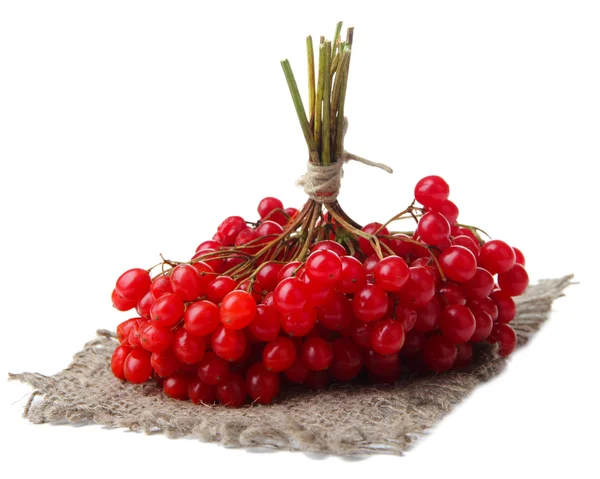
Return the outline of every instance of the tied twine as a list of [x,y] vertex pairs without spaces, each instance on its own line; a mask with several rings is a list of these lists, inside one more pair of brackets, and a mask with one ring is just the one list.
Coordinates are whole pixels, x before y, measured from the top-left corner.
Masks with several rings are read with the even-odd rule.
[[[327,204],[335,202],[339,194],[343,172],[343,165],[351,160],[359,162],[365,165],[381,169],[391,174],[393,173],[392,168],[384,164],[371,161],[348,152],[342,147],[342,153],[338,159],[332,164],[328,166],[323,166],[308,162],[306,173],[296,181],[297,186],[303,187],[305,193],[313,200],[322,204]],[[344,117],[342,137],[342,143],[348,128],[348,119]]]

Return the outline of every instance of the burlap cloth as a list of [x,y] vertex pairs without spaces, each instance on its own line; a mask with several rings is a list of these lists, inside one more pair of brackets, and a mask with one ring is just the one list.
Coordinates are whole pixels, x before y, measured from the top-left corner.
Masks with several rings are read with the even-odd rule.
[[[50,377],[35,373],[9,374],[9,378],[28,383],[35,389],[25,407],[24,416],[35,424],[56,421],[80,422],[84,421],[115,427],[123,427],[148,433],[161,432],[170,437],[190,436],[232,447],[264,447],[344,455],[380,453],[402,454],[421,436],[426,433],[477,386],[500,373],[507,360],[498,358],[492,347],[480,352],[475,366],[468,372],[454,372],[425,377],[415,377],[401,381],[392,386],[334,386],[327,390],[315,392],[296,391],[287,393],[271,406],[253,405],[238,409],[215,406],[205,406],[169,399],[151,383],[136,385],[121,382],[113,376],[109,365],[112,351],[118,343],[110,331],[99,330],[95,339],[84,346],[68,368]],[[512,324],[518,334],[519,346],[523,346],[548,318],[553,302],[571,282],[572,276],[545,281],[529,288],[523,296],[517,299],[518,315]]]

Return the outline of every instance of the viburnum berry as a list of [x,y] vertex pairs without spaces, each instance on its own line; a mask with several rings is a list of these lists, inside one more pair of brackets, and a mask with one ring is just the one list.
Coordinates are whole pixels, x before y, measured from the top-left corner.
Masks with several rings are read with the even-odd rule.
[[439,246],[444,244],[449,241],[450,233],[450,226],[446,218],[440,214],[434,211],[431,211],[422,216],[418,223],[417,232],[422,241],[427,244],[433,246]]
[[152,369],[150,358],[150,354],[144,350],[139,348],[131,350],[131,351],[124,360],[123,367],[123,374],[127,381],[136,384],[140,384],[145,382],[151,377]]
[[251,366],[246,375],[246,390],[251,399],[261,404],[270,404],[278,393],[281,386],[281,381],[278,373],[268,370],[260,361]]
[[436,294],[439,300],[442,305],[457,304],[466,305],[466,296],[462,288],[456,284],[450,282],[446,282],[440,286]]
[[383,355],[371,349],[363,351],[363,363],[367,370],[376,374],[385,375],[401,371],[401,367],[399,355],[398,353],[393,354]]
[[426,267],[409,267],[409,278],[405,285],[398,294],[400,300],[404,305],[417,307],[426,305],[435,295],[435,278]]
[[393,354],[399,352],[404,344],[405,334],[402,324],[398,321],[391,319],[384,319],[375,324],[371,333],[371,345],[372,349],[381,354]]
[[280,272],[284,266],[282,263],[272,262],[262,264],[256,275],[256,280],[262,287],[266,291],[270,292],[274,291],[279,281],[278,277]]
[[220,319],[223,326],[229,329],[241,329],[250,324],[256,315],[256,301],[249,292],[237,290],[229,293],[223,298],[220,307]]
[[305,366],[301,358],[302,357],[296,357],[295,361],[289,368],[284,371],[286,378],[291,382],[297,384],[301,384],[305,382],[309,373],[309,369]]
[[341,271],[339,279],[336,285],[336,288],[340,293],[353,294],[358,290],[363,287],[366,281],[366,270],[359,260],[351,256],[343,256],[340,258],[341,264]]
[[236,288],[236,283],[234,279],[229,276],[217,276],[211,284],[209,285],[206,293],[209,300],[217,304],[221,302],[225,296]]
[[445,217],[450,225],[452,225],[456,222],[459,215],[459,210],[457,206],[453,202],[449,200],[445,200],[435,208],[430,208],[435,211],[436,211]]
[[239,373],[231,372],[223,382],[216,386],[216,395],[218,400],[224,405],[232,407],[241,407],[244,403],[246,399],[246,387],[244,379]]
[[368,322],[383,318],[388,308],[388,297],[385,291],[380,287],[376,285],[371,285],[367,284],[357,291],[354,297],[353,304],[353,310],[357,318],[363,321]]
[[414,194],[416,200],[424,206],[432,208],[440,207],[448,198],[449,194],[449,186],[441,177],[432,175],[423,178],[416,183]]
[[346,249],[339,243],[335,241],[329,240],[323,240],[316,243],[311,247],[310,251],[313,252],[320,250],[329,250],[335,253],[341,258],[347,255]]
[[146,319],[150,319],[150,309],[154,301],[154,298],[149,290],[138,302],[136,306],[136,311],[140,317]]
[[230,216],[224,220],[218,228],[217,231],[223,245],[233,245],[237,236],[241,230],[247,227],[246,223],[244,219],[238,216]]
[[304,309],[290,312],[282,315],[281,318],[281,327],[289,336],[299,337],[307,335],[314,327],[317,321],[317,310],[312,307]]
[[148,351],[153,352],[160,353],[169,349],[174,339],[174,333],[168,327],[160,327],[154,321],[149,321],[140,327],[139,331],[139,335],[141,346]]
[[179,367],[180,363],[174,355],[171,350],[168,350],[163,352],[157,353],[152,353],[151,358],[151,365],[156,374],[157,374],[161,377],[166,377],[171,375],[177,371]]
[[470,236],[464,235],[459,235],[453,237],[451,241],[452,245],[457,246],[461,246],[467,248],[477,259],[479,255],[479,246],[477,241]]
[[296,358],[296,347],[290,338],[280,337],[268,343],[264,348],[262,355],[262,360],[266,368],[271,371],[278,372],[284,371],[292,366]]
[[191,401],[196,404],[213,404],[216,400],[217,395],[216,392],[216,387],[203,383],[199,378],[194,378],[188,381],[188,395]]
[[[363,232],[371,235],[380,236],[389,236],[389,230],[380,223],[374,222],[366,225],[362,228]],[[359,246],[365,256],[373,255],[375,251],[371,243],[368,239],[359,236],[358,240]],[[379,242],[387,243],[387,240],[382,238],[378,238]]]
[[193,268],[198,272],[200,276],[199,295],[204,295],[207,291],[212,282],[217,278],[218,274],[214,271],[210,265],[202,261],[194,261],[192,264]]
[[414,356],[421,352],[424,348],[425,344],[427,340],[427,336],[423,333],[418,331],[413,330],[406,333],[405,338],[404,345],[400,351],[400,355],[405,357],[409,357]]
[[416,308],[417,317],[413,327],[414,331],[425,332],[433,331],[438,326],[441,312],[441,307],[438,299],[434,296],[429,302],[422,306]]
[[524,293],[529,283],[529,277],[524,267],[520,264],[515,264],[511,269],[498,275],[498,283],[502,291],[503,291],[511,296],[518,296]]
[[175,333],[175,335],[172,348],[175,355],[180,361],[186,364],[194,364],[201,360],[204,355],[206,347],[206,342],[204,337],[193,336],[186,329],[182,328]]
[[515,254],[515,263],[518,264],[519,264],[524,267],[525,265],[525,258],[523,254],[518,248],[514,247],[513,246],[513,250]]
[[173,399],[184,400],[189,399],[188,392],[188,386],[189,382],[187,377],[184,374],[177,373],[165,378],[163,385],[163,390],[166,395]]
[[331,344],[327,341],[319,337],[313,337],[307,339],[302,346],[302,360],[309,370],[316,371],[321,371],[327,369],[331,364],[333,360],[333,349]]
[[276,311],[274,307],[263,304],[259,304],[256,308],[256,315],[253,321],[248,325],[248,329],[254,338],[260,341],[268,342],[274,339],[279,335],[280,327],[280,314]]
[[467,306],[471,308],[475,307],[479,308],[490,316],[493,321],[497,321],[499,312],[496,304],[493,300],[488,297],[480,299],[471,299],[467,301]]
[[135,307],[137,303],[137,301],[127,299],[120,295],[115,288],[111,295],[111,300],[113,305],[117,310],[122,311],[127,311]]
[[485,312],[480,308],[476,306],[472,306],[468,309],[470,309],[475,319],[475,330],[470,340],[472,342],[479,342],[483,341],[488,338],[492,330],[494,324],[492,319],[489,314]]
[[414,327],[418,318],[417,310],[400,305],[396,305],[393,317],[401,323],[405,332],[411,331]]
[[408,280],[410,275],[408,266],[404,260],[397,256],[388,256],[377,263],[374,273],[375,283],[387,292],[399,292]]
[[127,270],[119,277],[116,283],[115,290],[117,294],[126,299],[137,303],[149,290],[151,283],[151,279],[148,271],[138,268]]
[[516,306],[514,301],[511,296],[502,290],[497,290],[491,293],[490,298],[496,305],[498,310],[497,321],[500,323],[509,323],[515,318],[516,314]]
[[279,312],[283,314],[302,310],[307,305],[309,293],[308,288],[304,283],[297,278],[291,277],[282,280],[277,286],[274,292],[274,303]]
[[350,327],[354,318],[354,314],[352,310],[352,304],[345,294],[336,292],[331,295],[331,299],[317,310],[318,323],[327,329],[333,331],[340,331],[346,328]]
[[174,293],[167,293],[155,300],[150,310],[150,316],[159,326],[166,327],[175,326],[183,316],[185,308],[184,302],[180,296]]
[[274,221],[270,220],[266,220],[261,222],[259,226],[257,227],[256,232],[259,237],[266,236],[275,236],[280,234],[284,232],[282,225]]
[[457,349],[454,343],[442,336],[432,336],[427,341],[423,349],[423,358],[425,363],[429,370],[438,373],[446,371],[452,368],[457,356]]
[[318,250],[312,253],[311,253],[306,262],[305,270],[310,280],[316,283],[331,286],[335,285],[340,278],[342,266],[340,258],[337,254],[329,250]]
[[316,282],[309,277],[306,273],[306,270],[303,270],[298,277],[298,278],[308,286],[308,305],[310,306],[317,307],[326,305],[332,298],[334,291],[330,285]]
[[459,282],[465,282],[471,279],[475,276],[477,268],[477,261],[473,253],[466,248],[461,246],[450,246],[444,250],[438,258],[439,263],[445,276],[449,279]]
[[494,280],[492,275],[485,269],[478,267],[473,277],[469,280],[463,283],[462,286],[464,292],[469,298],[480,299],[488,297],[494,289]]
[[498,354],[503,357],[510,355],[516,348],[517,343],[517,339],[515,331],[511,327],[510,325],[503,323],[496,323],[493,328],[491,333],[487,340],[491,343],[497,343],[499,347]]
[[499,240],[491,240],[486,243],[480,248],[479,261],[480,265],[493,274],[506,272],[514,266],[516,259],[514,249],[504,242]]
[[470,309],[465,306],[457,304],[453,304],[445,307],[442,311],[440,319],[440,328],[444,337],[455,344],[463,343],[471,339],[476,327],[476,321]]
[[259,202],[257,210],[261,218],[265,218],[270,213],[277,209],[283,210],[283,203],[279,199],[272,197],[265,197]]
[[473,356],[473,350],[471,342],[466,342],[457,345],[457,356],[455,362],[453,366],[456,369],[462,369],[468,367],[472,364]]
[[222,382],[227,376],[229,372],[229,363],[223,359],[219,357],[213,352],[207,352],[199,362],[197,368],[197,375],[205,384],[214,386]]
[[217,329],[212,335],[211,342],[213,352],[221,358],[227,361],[237,361],[243,356],[246,349],[246,339],[244,333],[240,330],[229,329],[219,325]]
[[333,360],[330,368],[332,373],[336,380],[341,381],[349,381],[355,378],[360,372],[362,368],[362,354],[360,348],[355,342],[348,338],[342,338],[333,342]]
[[121,344],[128,344],[128,337],[131,330],[136,324],[137,320],[142,318],[131,318],[119,324],[116,329],[116,334],[117,338]]

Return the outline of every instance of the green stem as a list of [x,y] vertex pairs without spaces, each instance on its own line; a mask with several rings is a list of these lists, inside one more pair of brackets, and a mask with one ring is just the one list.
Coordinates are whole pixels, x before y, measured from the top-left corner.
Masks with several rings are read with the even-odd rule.
[[320,54],[324,56],[323,75],[323,110],[322,108],[323,119],[321,141],[321,164],[328,167],[331,163],[331,152],[330,148],[331,144],[330,104],[331,96],[331,79],[330,75],[331,63],[331,42],[325,41],[321,48]]
[[333,38],[332,51],[332,58],[335,57],[337,47],[339,42],[341,30],[342,29],[343,21],[342,23],[341,21],[336,24],[336,28],[335,33]]
[[310,125],[314,125],[315,115],[315,75],[314,54],[312,37],[308,36],[306,40],[307,47],[308,67],[308,79],[309,101],[309,121]]

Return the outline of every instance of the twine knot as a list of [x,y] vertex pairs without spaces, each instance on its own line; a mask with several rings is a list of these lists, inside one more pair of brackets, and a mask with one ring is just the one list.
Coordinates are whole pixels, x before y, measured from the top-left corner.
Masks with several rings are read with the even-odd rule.
[[[341,155],[332,165],[324,166],[308,162],[305,174],[297,180],[296,185],[303,187],[304,191],[310,198],[319,203],[326,204],[335,202],[339,194],[344,164],[350,161],[356,161],[369,166],[381,169],[391,174],[393,172],[392,168],[382,163],[374,162],[350,153],[344,149]],[[348,120],[344,118],[343,136],[345,136],[348,126]]]

